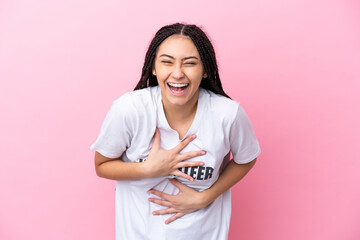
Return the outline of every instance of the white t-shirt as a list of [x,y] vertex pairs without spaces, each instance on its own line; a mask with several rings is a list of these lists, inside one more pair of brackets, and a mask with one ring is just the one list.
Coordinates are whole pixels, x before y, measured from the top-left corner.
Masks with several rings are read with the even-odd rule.
[[[152,215],[152,211],[164,208],[148,201],[148,197],[156,197],[148,192],[151,188],[170,194],[176,194],[179,190],[167,180],[176,176],[168,176],[148,179],[117,181],[115,210],[116,214],[116,239],[152,239],[156,240],[197,239],[218,240],[227,239],[231,212],[231,201],[230,190],[222,194],[211,204],[207,207],[185,215],[169,224],[163,222],[172,215]],[[199,191],[209,188],[217,179],[222,170],[229,160],[228,152],[232,152],[234,161],[239,164],[249,163],[260,154],[260,148],[251,124],[245,112],[237,102],[204,89],[200,88],[197,111],[193,122],[186,136],[197,134],[196,138],[182,150],[183,153],[198,150],[205,150],[207,154],[188,160],[192,161],[203,161],[206,165],[197,167],[182,168],[181,170],[194,178],[193,182],[180,177],[176,177],[180,182]],[[140,162],[145,161],[151,149],[152,142],[156,127],[160,130],[162,148],[169,149],[175,147],[180,141],[178,133],[169,126],[165,116],[161,99],[161,89],[157,86],[126,93],[114,102],[103,123],[99,137],[91,148],[106,157],[115,158],[122,156],[122,160],[126,162]]]

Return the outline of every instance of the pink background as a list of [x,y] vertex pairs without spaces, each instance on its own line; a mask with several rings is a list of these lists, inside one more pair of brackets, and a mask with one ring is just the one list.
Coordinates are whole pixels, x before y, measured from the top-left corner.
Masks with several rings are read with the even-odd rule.
[[262,240],[301,240],[305,239],[344,240],[360,239],[360,164],[358,153],[360,146],[360,2],[353,0],[311,0],[199,1],[187,0],[178,2],[168,1],[93,0],[57,1],[24,0],[4,1],[0,1],[0,94],[1,122],[0,211],[0,240],[31,239],[43,240],[114,239],[114,182],[96,177],[93,164],[93,152],[88,149],[97,136],[102,122],[113,100],[134,87],[139,78],[146,49],[155,31],[163,25],[181,21],[202,25],[209,34],[216,48],[224,90],[234,99],[241,102],[251,119],[262,148],[262,153],[256,166],[243,181],[233,188],[233,212],[229,239]]

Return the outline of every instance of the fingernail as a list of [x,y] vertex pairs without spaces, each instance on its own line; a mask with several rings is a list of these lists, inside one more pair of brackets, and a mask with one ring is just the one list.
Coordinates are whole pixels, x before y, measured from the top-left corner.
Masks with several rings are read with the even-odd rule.
[[206,154],[206,151],[202,151],[202,154]]
[[204,162],[202,162],[201,161],[200,166],[203,166],[204,164]]
[[153,215],[157,215],[157,214],[154,210],[152,213]]
[[194,133],[191,137],[192,139],[196,138],[196,135]]

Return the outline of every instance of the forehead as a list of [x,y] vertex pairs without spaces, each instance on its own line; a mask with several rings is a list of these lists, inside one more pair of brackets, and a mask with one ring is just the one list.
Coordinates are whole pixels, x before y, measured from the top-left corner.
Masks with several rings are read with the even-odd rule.
[[170,55],[176,57],[188,56],[189,55],[195,56],[199,56],[199,54],[196,47],[190,37],[181,35],[172,35],[163,41],[160,45],[157,52],[157,55],[165,54]]

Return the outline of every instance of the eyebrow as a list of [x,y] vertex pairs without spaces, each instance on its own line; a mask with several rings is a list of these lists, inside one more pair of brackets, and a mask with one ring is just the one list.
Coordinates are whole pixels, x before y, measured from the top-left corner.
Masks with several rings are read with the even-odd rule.
[[[199,59],[195,56],[188,56],[190,57],[186,57],[181,60],[185,61],[183,60],[193,59],[197,59],[197,60]],[[166,54],[163,54],[158,57],[167,57],[172,59],[176,59],[174,57]]]

